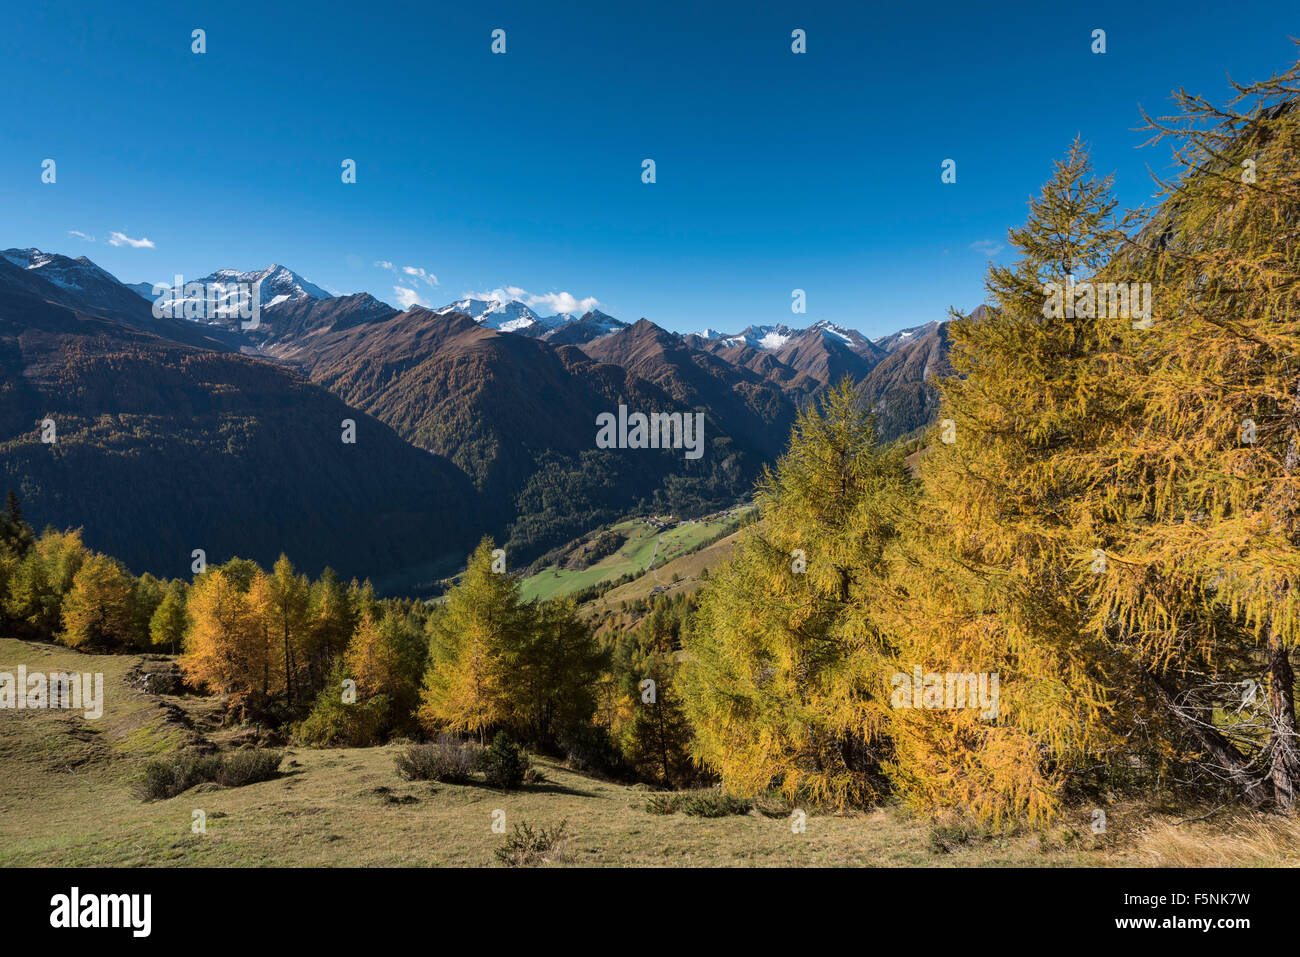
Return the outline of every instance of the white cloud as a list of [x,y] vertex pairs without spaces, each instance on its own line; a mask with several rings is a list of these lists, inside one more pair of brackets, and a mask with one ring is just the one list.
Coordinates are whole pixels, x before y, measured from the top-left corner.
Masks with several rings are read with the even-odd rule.
[[91,242],[95,241],[96,238],[78,230],[69,230],[67,235]]
[[980,240],[970,244],[969,248],[974,251],[982,253],[991,258],[995,256],[1004,249],[1003,245],[992,240]]
[[417,278],[431,287],[437,286],[438,282],[437,277],[433,274],[420,267],[410,266],[404,266],[401,271],[409,276]]
[[110,238],[106,241],[111,245],[117,247],[124,246],[128,246],[132,248],[155,248],[155,244],[150,240],[146,238],[134,239],[127,236],[121,232],[115,231],[110,233]]
[[413,266],[407,266],[397,267],[392,261],[380,260],[374,263],[375,267],[391,272],[401,280],[404,276],[422,282],[431,288],[439,285],[436,275],[421,267]]
[[503,302],[518,300],[544,315],[555,313],[570,313],[580,315],[597,307],[601,302],[595,297],[579,298],[567,292],[540,294],[533,294],[518,286],[505,286],[490,291],[465,293],[464,298]]
[[393,289],[394,294],[397,299],[400,306],[403,310],[409,309],[413,306],[420,306],[427,307],[428,303],[420,296],[416,290],[399,286],[394,286]]
[[561,292],[529,297],[527,304],[531,307],[537,305],[545,306],[551,313],[569,313],[581,315],[595,308],[600,302],[594,297],[587,297],[579,299],[567,292]]

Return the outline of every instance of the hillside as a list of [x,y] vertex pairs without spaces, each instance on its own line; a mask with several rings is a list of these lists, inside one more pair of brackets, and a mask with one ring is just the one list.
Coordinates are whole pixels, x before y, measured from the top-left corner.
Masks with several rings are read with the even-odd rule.
[[[385,320],[321,332],[278,353],[342,399],[388,424],[408,442],[452,460],[482,493],[481,525],[509,540],[517,561],[525,561],[591,528],[635,511],[703,514],[746,495],[763,462],[774,456],[785,442],[794,409],[777,388],[712,357],[671,345],[675,338],[646,322],[598,340],[580,349],[494,329],[463,315],[415,308]],[[700,459],[687,459],[682,449],[596,449],[596,418],[622,406],[643,411],[702,411],[705,416],[705,448]],[[603,357],[614,342],[645,352]]]
[[[206,783],[173,798],[143,803],[130,788],[144,760],[183,743],[201,741],[226,749],[236,745],[240,731],[215,729],[212,698],[153,694],[142,689],[141,674],[171,666],[163,656],[88,656],[64,648],[0,638],[0,669],[99,671],[104,674],[104,717],[90,722],[74,712],[10,711],[0,725],[0,752],[9,784],[0,791],[0,866],[200,867],[205,866],[491,866],[504,837],[491,831],[492,813],[503,810],[507,823],[554,826],[566,820],[569,839],[562,864],[582,866],[1111,866],[1201,863],[1296,866],[1300,837],[1293,825],[1245,820],[1172,826],[1173,820],[1135,805],[1116,805],[1111,811],[1107,836],[1092,835],[1083,809],[1051,828],[1026,828],[998,838],[971,832],[958,840],[898,807],[840,814],[809,814],[806,831],[793,840],[788,811],[780,807],[717,818],[647,812],[648,790],[577,773],[548,758],[534,757],[548,780],[506,795],[478,784],[455,785],[405,781],[393,767],[398,746],[345,749],[291,749],[276,778],[232,789]],[[205,832],[192,831],[195,809],[204,813]]]
[[[408,446],[392,430],[287,369],[238,355],[190,347],[0,287],[0,485],[18,490],[30,522],[83,528],[86,544],[122,559],[131,569],[169,576],[189,575],[192,549],[203,548],[211,562],[237,555],[269,564],[283,551],[309,573],[330,565],[345,576],[371,577],[380,587],[411,588],[460,562],[474,533],[470,521],[477,495],[449,461]],[[356,421],[356,445],[341,442],[341,422]],[[41,442],[41,422],[48,418],[56,424],[56,443]]]
[[[691,521],[631,519],[600,529],[574,543],[551,562],[524,579],[521,590],[524,599],[548,598],[566,595],[629,576],[658,579],[670,568],[701,550],[701,544],[738,526],[746,509],[741,508]],[[582,553],[603,536],[618,540],[620,544],[614,551],[590,563]],[[615,590],[628,587],[638,582],[629,582]]]

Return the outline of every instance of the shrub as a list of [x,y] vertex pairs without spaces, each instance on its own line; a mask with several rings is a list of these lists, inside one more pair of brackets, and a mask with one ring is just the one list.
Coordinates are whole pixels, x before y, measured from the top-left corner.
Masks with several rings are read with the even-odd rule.
[[319,693],[310,712],[294,729],[294,739],[300,744],[310,747],[364,747],[379,743],[384,737],[390,709],[390,699],[385,695],[378,695],[364,701],[348,704],[343,702],[336,683],[328,686]]
[[562,863],[568,860],[566,827],[567,818],[551,829],[542,827],[535,830],[526,822],[515,825],[512,833],[494,853],[497,860],[507,866],[535,866],[548,863]]
[[268,779],[275,775],[284,756],[280,751],[243,750],[226,754],[206,754],[188,749],[175,752],[146,762],[136,783],[136,793],[144,801],[171,798],[201,783],[212,782],[225,787],[238,787]]
[[681,809],[685,795],[679,792],[658,792],[653,794],[646,800],[645,809],[649,814],[666,815],[674,813]]
[[249,749],[228,753],[219,759],[214,770],[214,775],[209,779],[224,787],[240,787],[274,777],[283,759],[283,752]]
[[433,743],[412,745],[396,756],[397,770],[402,777],[411,780],[433,780],[443,783],[460,784],[467,783],[480,760],[483,748],[474,743],[460,741],[450,734],[442,734]]
[[961,819],[950,819],[937,822],[931,827],[928,836],[928,848],[932,854],[950,853],[958,848],[988,837],[988,831],[969,820]]
[[512,790],[517,788],[523,783],[529,767],[528,758],[518,746],[503,732],[499,732],[489,747],[482,752],[481,767],[488,785],[503,790]]
[[680,809],[687,815],[710,818],[715,818],[748,813],[754,805],[752,801],[730,795],[716,788],[694,792],[686,795]]

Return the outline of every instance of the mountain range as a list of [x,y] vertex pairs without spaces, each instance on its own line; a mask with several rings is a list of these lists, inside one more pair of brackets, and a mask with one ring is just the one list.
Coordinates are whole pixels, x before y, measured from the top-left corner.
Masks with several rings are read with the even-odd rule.
[[[257,283],[262,304],[259,324],[244,330],[237,319],[189,320],[154,317],[153,284],[125,285],[90,261],[23,248],[0,252],[0,451],[0,479],[17,488],[34,523],[83,527],[87,543],[155,574],[184,574],[193,548],[205,547],[211,561],[237,554],[269,563],[283,549],[308,572],[330,564],[345,575],[366,575],[387,591],[418,588],[454,568],[481,533],[505,542],[515,565],[598,525],[637,511],[700,513],[744,498],[764,465],[781,453],[798,409],[829,383],[849,375],[876,411],[882,440],[908,435],[931,421],[937,397],[931,378],[948,370],[946,323],[934,322],[875,340],[835,324],[751,326],[736,334],[679,335],[643,319],[628,324],[599,311],[541,316],[521,301],[465,298],[439,308],[396,309],[366,293],[334,297],[281,264],[251,273],[220,269],[198,281]],[[691,461],[678,449],[596,449],[595,416],[622,406],[645,412],[703,411],[707,454]],[[56,444],[40,442],[40,423],[49,417],[59,426]],[[340,441],[343,419],[355,422],[356,445]]]

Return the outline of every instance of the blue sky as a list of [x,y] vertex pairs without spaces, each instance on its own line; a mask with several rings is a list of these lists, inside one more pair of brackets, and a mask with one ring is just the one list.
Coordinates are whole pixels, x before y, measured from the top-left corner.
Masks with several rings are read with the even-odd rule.
[[[1238,7],[1199,2],[1001,3],[316,3],[119,3],[102,1],[11,6],[0,40],[0,243],[88,256],[125,281],[196,278],[222,267],[254,269],[279,261],[334,292],[368,291],[397,305],[399,285],[434,306],[470,293],[515,286],[538,298],[567,293],[626,320],[644,317],[678,331],[829,319],[878,335],[981,302],[984,266],[1077,132],[1090,144],[1098,170],[1116,173],[1118,197],[1129,206],[1150,200],[1150,168],[1167,170],[1167,147],[1141,149],[1139,104],[1159,110],[1177,85],[1221,98],[1227,72],[1246,80],[1282,70],[1295,59],[1296,4],[1262,0]],[[794,288],[807,290],[807,315],[790,314]],[[506,55],[489,52],[494,28],[506,30]],[[207,53],[190,53],[194,28],[206,29]],[[790,52],[794,28],[806,30],[808,53]],[[957,183],[941,184],[940,165],[957,160]],[[357,161],[357,183],[340,182],[345,157]],[[1105,55],[1089,52],[1096,28],[1108,34]],[[379,262],[423,270],[428,278],[387,272]],[[640,181],[644,158],[656,160],[657,183]],[[45,158],[57,162],[57,183],[40,182]]]

